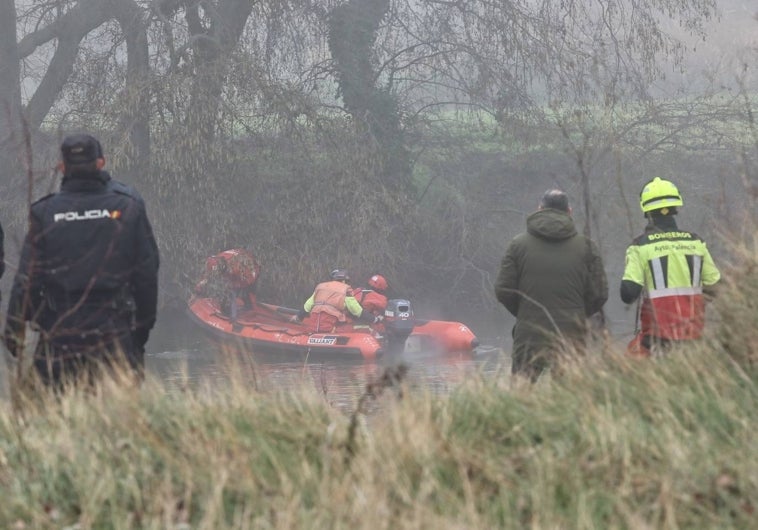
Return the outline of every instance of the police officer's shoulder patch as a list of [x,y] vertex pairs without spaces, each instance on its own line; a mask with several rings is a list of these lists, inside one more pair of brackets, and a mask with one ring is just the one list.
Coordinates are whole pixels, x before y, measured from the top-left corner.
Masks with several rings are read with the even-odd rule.
[[50,198],[56,195],[56,193],[54,192],[52,193],[51,193],[38,199],[32,203],[32,206],[41,203]]
[[134,200],[139,201],[140,201],[140,198],[127,190],[118,189],[114,188],[112,191],[117,194],[126,196]]
[[109,181],[109,186],[111,190],[119,194],[128,196],[139,202],[143,202],[141,195],[132,187],[128,185],[113,179]]
[[644,244],[648,239],[648,234],[644,233],[640,235],[633,239],[632,244],[633,245],[639,246]]

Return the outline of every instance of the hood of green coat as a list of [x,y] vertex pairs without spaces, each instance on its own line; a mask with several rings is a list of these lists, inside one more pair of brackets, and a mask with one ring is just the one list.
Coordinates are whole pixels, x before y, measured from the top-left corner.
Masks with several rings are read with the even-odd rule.
[[529,234],[543,239],[552,240],[561,240],[570,238],[577,234],[575,226],[572,219],[568,213],[553,209],[545,209],[532,213],[527,219],[527,230]]

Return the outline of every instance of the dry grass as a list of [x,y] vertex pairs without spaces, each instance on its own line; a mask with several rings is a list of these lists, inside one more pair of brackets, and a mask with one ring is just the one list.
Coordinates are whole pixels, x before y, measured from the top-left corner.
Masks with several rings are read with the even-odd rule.
[[151,379],[139,389],[106,383],[95,392],[71,391],[58,400],[44,395],[17,415],[7,402],[0,410],[0,528],[369,528],[536,528],[541,529],[588,528],[754,528],[758,523],[758,463],[755,440],[758,423],[758,372],[755,365],[758,287],[753,270],[758,257],[744,247],[741,264],[733,268],[717,303],[721,317],[711,337],[700,345],[653,360],[630,359],[616,351],[592,352],[531,387],[504,376],[472,378],[449,395],[435,396],[422,391],[384,392],[375,385],[369,389],[380,401],[371,414],[346,415],[331,407],[313,385],[295,393],[262,392],[233,379],[225,388],[166,389]]

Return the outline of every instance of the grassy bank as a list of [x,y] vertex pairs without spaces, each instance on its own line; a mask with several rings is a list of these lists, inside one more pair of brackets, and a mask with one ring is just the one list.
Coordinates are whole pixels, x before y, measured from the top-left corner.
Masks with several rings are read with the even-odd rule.
[[329,406],[317,389],[306,387],[299,393],[258,392],[235,380],[224,388],[167,390],[151,380],[138,390],[106,385],[94,394],[71,393],[58,402],[48,399],[16,415],[7,401],[0,408],[0,528],[371,528],[638,528],[755,528],[758,524],[758,375],[755,352],[758,324],[758,283],[753,279],[756,260],[749,256],[745,265],[734,267],[716,304],[722,316],[706,343],[656,360],[634,360],[613,351],[595,352],[566,367],[560,377],[546,378],[534,386],[518,384],[504,374],[471,380],[445,397],[398,386],[383,388],[378,382],[366,397],[371,414],[345,414]]
[[758,420],[756,379],[725,355],[710,351],[693,351],[655,362],[635,362],[616,356],[596,357],[569,369],[561,379],[545,380],[533,388],[519,387],[505,378],[473,381],[446,398],[421,393],[384,391],[378,409],[370,418],[344,416],[329,407],[315,390],[296,395],[259,394],[237,385],[221,390],[167,392],[152,382],[139,391],[105,386],[99,395],[73,394],[19,418],[4,404],[0,421],[0,526],[4,528],[60,528],[79,523],[81,528],[279,528],[753,528],[758,508],[758,458],[754,439]]

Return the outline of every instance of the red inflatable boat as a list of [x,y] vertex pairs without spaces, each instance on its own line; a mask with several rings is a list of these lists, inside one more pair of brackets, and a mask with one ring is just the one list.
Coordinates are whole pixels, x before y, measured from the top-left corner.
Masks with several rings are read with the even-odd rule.
[[194,297],[189,301],[189,314],[210,335],[223,343],[262,352],[267,351],[300,353],[308,355],[331,356],[372,360],[386,352],[414,353],[419,352],[461,353],[472,353],[478,345],[478,340],[468,327],[457,322],[415,319],[408,300],[389,300],[381,333],[369,325],[354,323],[341,326],[333,333],[311,333],[303,323],[290,321],[297,310],[256,301],[251,309],[240,308],[235,322],[220,310],[219,304],[212,298]]

